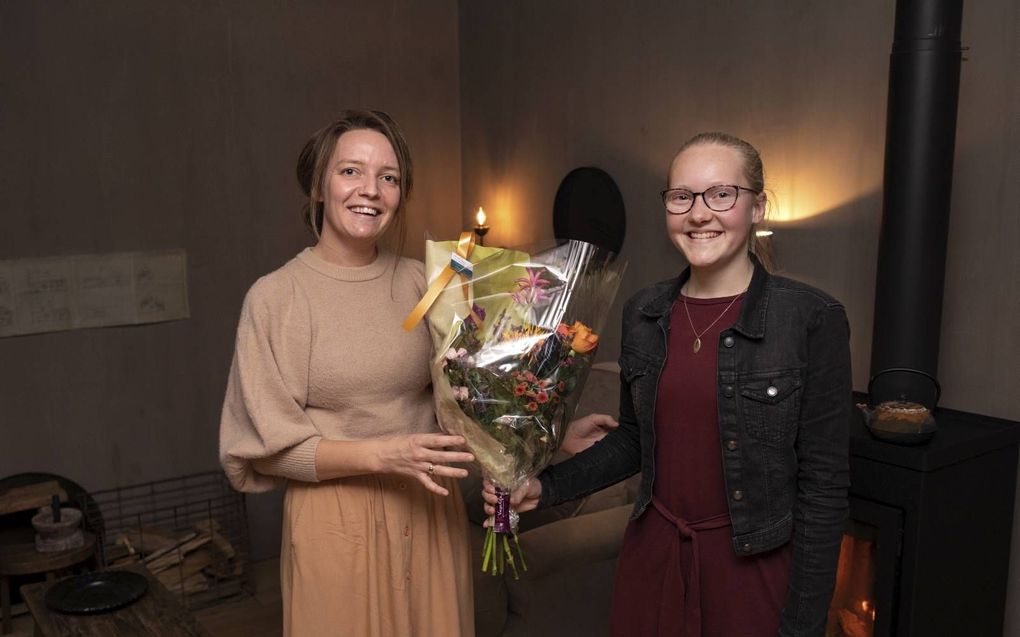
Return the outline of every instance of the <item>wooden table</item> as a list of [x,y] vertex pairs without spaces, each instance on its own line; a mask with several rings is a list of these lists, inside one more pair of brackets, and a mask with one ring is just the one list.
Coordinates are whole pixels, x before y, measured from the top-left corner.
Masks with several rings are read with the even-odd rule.
[[2,635],[12,632],[10,585],[11,576],[28,575],[44,573],[48,582],[52,582],[60,574],[93,558],[96,546],[96,538],[94,534],[85,531],[83,547],[53,552],[36,552],[33,535],[28,535],[29,541],[20,541],[9,543],[0,543],[0,612],[2,612]]
[[21,593],[35,621],[35,636],[40,637],[134,637],[140,635],[148,635],[160,637],[211,637],[181,603],[179,597],[171,593],[142,565],[135,564],[123,569],[145,575],[149,581],[149,589],[143,597],[130,605],[110,612],[86,615],[63,614],[52,611],[44,604],[45,593],[55,582],[40,583],[22,586]]

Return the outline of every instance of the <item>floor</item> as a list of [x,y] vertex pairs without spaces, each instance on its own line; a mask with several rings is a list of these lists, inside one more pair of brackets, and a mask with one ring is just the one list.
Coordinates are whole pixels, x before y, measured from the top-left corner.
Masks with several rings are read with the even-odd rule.
[[213,637],[279,637],[282,633],[282,609],[279,582],[279,559],[275,559],[250,564],[251,584],[254,593],[239,600],[230,601],[194,612],[197,618]]
[[[282,610],[279,585],[279,561],[275,559],[251,564],[250,569],[252,594],[199,610],[194,613],[201,625],[214,637],[279,637],[282,633]],[[13,619],[13,633],[2,637],[33,637],[32,617],[26,611]]]

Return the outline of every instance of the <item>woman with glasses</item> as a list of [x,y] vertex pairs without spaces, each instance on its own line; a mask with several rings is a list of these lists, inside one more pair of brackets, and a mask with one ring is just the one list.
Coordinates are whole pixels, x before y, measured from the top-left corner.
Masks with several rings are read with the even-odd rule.
[[848,420],[852,406],[848,321],[842,304],[816,288],[770,273],[757,254],[755,227],[764,217],[767,200],[760,156],[751,144],[725,133],[704,133],[685,142],[671,164],[663,197],[666,232],[690,265],[678,277],[646,287],[629,300],[624,309],[619,427],[585,452],[549,469],[513,495],[518,511],[578,498],[641,471],[641,486],[617,565],[612,620],[613,635],[654,635],[770,637],[823,636],[848,506]]

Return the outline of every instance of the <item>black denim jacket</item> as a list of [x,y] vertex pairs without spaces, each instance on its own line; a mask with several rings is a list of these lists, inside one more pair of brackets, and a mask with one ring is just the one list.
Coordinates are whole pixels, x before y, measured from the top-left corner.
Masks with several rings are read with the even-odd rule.
[[[780,636],[823,636],[848,507],[848,428],[852,399],[848,320],[842,305],[824,292],[792,280],[770,274],[752,254],[754,273],[737,322],[719,335],[717,385],[718,419],[734,551],[739,555],[755,555],[793,541],[790,587],[782,618]],[[688,268],[679,277],[647,287],[630,299],[624,307],[619,427],[583,453],[542,473],[542,507],[584,496],[641,471],[643,475],[632,517],[639,517],[650,503],[654,478],[654,416],[659,377],[665,363],[670,310],[690,272]]]

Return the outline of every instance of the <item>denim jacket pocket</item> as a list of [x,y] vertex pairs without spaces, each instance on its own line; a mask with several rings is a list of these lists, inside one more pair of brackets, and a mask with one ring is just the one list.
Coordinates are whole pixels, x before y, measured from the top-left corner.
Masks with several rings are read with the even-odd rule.
[[788,443],[795,435],[798,418],[802,384],[799,372],[794,370],[767,374],[758,374],[750,375],[741,382],[742,410],[747,433],[754,438],[766,444],[779,445]]

